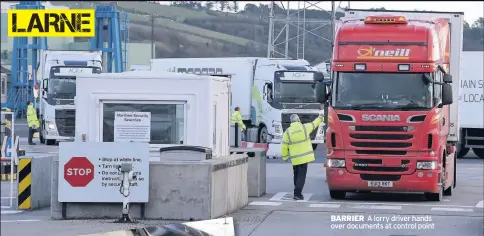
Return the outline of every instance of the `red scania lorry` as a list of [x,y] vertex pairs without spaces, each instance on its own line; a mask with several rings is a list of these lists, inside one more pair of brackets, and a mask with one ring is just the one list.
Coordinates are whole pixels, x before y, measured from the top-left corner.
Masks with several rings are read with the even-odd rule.
[[318,84],[316,95],[320,103],[325,103],[328,107],[328,126],[326,135],[327,151],[326,174],[330,195],[333,199],[343,199],[347,192],[366,192],[370,191],[409,192],[424,193],[428,201],[440,201],[444,195],[451,195],[456,183],[456,166],[455,147],[459,141],[458,112],[459,78],[463,36],[463,13],[356,10],[348,9],[335,36],[332,64],[331,84],[329,89],[322,83]]

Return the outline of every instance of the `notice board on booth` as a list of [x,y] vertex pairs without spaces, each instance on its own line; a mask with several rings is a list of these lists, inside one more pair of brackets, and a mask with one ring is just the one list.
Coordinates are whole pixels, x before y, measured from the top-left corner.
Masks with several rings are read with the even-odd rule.
[[143,143],[84,142],[60,142],[59,147],[58,195],[58,202],[90,202],[119,203],[123,202],[124,198],[120,191],[122,176],[117,167],[123,163],[132,163],[132,170],[136,178],[131,182],[129,200],[133,202],[141,203],[148,202],[149,196],[149,143]]

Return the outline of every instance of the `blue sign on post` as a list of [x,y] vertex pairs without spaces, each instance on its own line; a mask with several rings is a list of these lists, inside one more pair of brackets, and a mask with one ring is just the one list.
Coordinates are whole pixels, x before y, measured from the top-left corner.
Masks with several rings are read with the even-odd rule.
[[12,147],[12,137],[8,136],[10,137],[7,137],[6,158],[11,158],[12,156],[12,151],[11,153]]

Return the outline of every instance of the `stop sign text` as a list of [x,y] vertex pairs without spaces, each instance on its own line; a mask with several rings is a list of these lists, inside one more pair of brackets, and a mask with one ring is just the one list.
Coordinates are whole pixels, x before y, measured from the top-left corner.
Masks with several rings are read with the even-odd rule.
[[94,165],[85,157],[72,157],[64,166],[64,179],[73,187],[86,187],[94,178]]

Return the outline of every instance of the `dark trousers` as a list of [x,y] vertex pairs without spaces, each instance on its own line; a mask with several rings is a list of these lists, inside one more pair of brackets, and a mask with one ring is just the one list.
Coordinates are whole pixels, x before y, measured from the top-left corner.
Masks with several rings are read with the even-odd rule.
[[304,164],[293,166],[294,177],[293,178],[295,188],[294,189],[294,196],[301,196],[302,194],[302,190],[304,186],[306,178],[308,163]]
[[28,142],[29,144],[34,143],[32,141],[34,133],[37,131],[31,127],[29,127],[28,140]]

